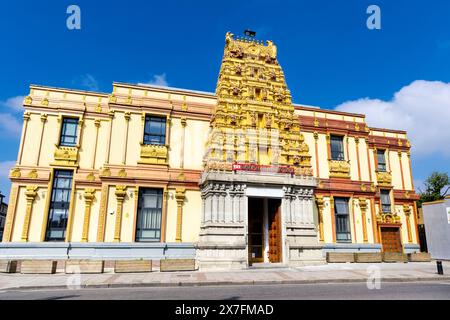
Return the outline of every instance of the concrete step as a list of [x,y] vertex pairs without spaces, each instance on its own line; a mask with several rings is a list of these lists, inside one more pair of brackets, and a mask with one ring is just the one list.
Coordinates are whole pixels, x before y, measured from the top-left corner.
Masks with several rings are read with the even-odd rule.
[[282,263],[253,263],[250,267],[249,265],[249,269],[272,269],[283,268],[287,268],[287,265],[286,265]]

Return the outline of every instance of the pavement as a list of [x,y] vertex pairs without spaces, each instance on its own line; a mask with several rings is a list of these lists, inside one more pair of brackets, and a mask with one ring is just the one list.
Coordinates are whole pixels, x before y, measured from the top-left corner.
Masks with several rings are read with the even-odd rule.
[[96,274],[77,274],[71,275],[65,274],[43,275],[6,274],[0,274],[0,291],[20,290],[67,289],[75,290],[79,289],[144,287],[148,288],[155,287],[212,286],[235,285],[244,286],[255,285],[288,284],[293,285],[331,283],[363,283],[374,282],[379,279],[383,282],[415,282],[450,281],[450,261],[443,261],[444,275],[437,275],[436,262],[361,264],[357,263],[339,264],[330,264],[318,266],[310,266],[294,268],[281,267],[252,269],[233,271],[157,272],[134,274],[116,274],[112,273]]

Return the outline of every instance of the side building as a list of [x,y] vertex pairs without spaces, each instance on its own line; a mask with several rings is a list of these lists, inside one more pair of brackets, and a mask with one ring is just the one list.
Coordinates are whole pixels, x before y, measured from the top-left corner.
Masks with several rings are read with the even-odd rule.
[[196,258],[200,267],[244,268],[255,262],[273,262],[294,265],[322,263],[326,252],[419,252],[416,207],[410,157],[410,144],[404,131],[367,127],[364,115],[347,113],[293,104],[278,59],[276,46],[270,41],[266,44],[228,34],[216,93],[120,83],[114,83],[112,93],[108,94],[32,85],[24,103],[24,121],[17,163],[10,173],[12,183],[10,201],[0,253],[0,258],[88,258],[119,259],[138,258],[161,259],[171,257]]

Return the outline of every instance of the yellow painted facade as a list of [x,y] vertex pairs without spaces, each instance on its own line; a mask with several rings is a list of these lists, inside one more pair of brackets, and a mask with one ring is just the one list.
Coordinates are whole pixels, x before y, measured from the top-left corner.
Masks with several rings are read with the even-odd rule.
[[[10,174],[12,182],[11,198],[3,240],[5,242],[41,242],[45,239],[54,171],[59,169],[72,170],[74,174],[66,235],[66,242],[135,242],[139,188],[154,188],[163,191],[161,242],[198,242],[202,210],[202,199],[198,183],[204,168],[203,161],[210,132],[210,125],[220,118],[210,119],[218,107],[225,106],[214,94],[181,89],[114,83],[112,93],[106,94],[32,85],[24,103],[24,124],[17,162]],[[390,193],[392,208],[390,212],[400,224],[402,244],[418,244],[414,202],[416,198],[413,186],[409,152],[410,146],[405,132],[367,127],[364,115],[345,113],[294,104],[292,122],[298,135],[302,135],[308,151],[302,161],[318,181],[315,197],[323,197],[322,209],[315,208],[317,228],[323,233],[323,243],[336,243],[334,219],[334,204],[330,197],[349,197],[351,243],[370,244],[380,243],[379,222],[387,212],[381,212],[379,189],[388,189]],[[165,145],[156,147],[143,145],[145,115],[161,116],[166,120]],[[61,147],[60,143],[62,120],[67,117],[76,118],[78,122],[77,142],[75,147]],[[343,136],[344,160],[333,163],[330,157],[330,136]],[[386,150],[387,177],[378,177],[376,150]],[[283,158],[282,164],[292,165],[295,161],[294,156]],[[410,208],[411,214],[405,213],[405,207]],[[361,201],[366,201],[366,205],[361,209]],[[261,165],[269,160],[260,159]],[[228,125],[223,121],[222,125],[225,129]]]

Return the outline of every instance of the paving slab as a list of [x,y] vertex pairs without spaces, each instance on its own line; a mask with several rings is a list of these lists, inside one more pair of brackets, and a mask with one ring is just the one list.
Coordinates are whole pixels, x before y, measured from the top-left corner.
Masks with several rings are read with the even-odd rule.
[[248,285],[283,284],[366,282],[377,271],[382,280],[397,281],[419,281],[450,280],[450,261],[443,261],[445,275],[441,276],[437,274],[436,264],[432,262],[402,263],[374,263],[330,264],[326,265],[292,268],[274,268],[261,270],[255,269],[248,269],[239,271],[185,272],[173,272],[169,273],[159,272],[128,274],[65,274],[43,275],[9,274],[0,274],[0,290],[8,290],[41,289],[50,288],[54,289],[81,288],[156,287],[226,285]]

